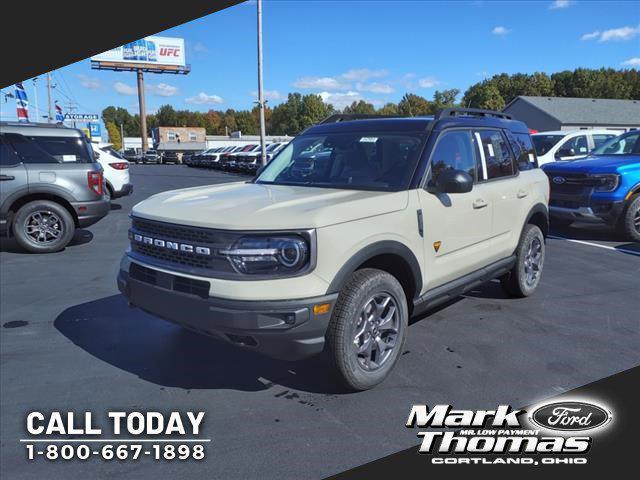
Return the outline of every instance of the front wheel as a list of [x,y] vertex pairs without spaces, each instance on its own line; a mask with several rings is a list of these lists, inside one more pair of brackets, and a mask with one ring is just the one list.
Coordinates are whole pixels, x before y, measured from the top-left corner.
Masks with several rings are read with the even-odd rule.
[[640,242],[640,193],[631,198],[629,205],[626,209],[620,221],[620,229],[625,236],[629,239],[636,242]]
[[516,264],[510,272],[501,278],[501,283],[504,290],[510,295],[516,297],[526,297],[533,294],[540,282],[545,258],[545,246],[544,235],[537,225],[527,224],[524,229],[520,241],[516,250]]
[[359,391],[370,389],[384,380],[392,370],[400,355],[405,341],[408,322],[408,312],[406,296],[401,285],[392,275],[378,269],[363,269],[355,272],[341,291],[327,331],[327,353],[340,381],[350,390]]
[[18,244],[27,251],[34,253],[48,253],[58,251],[64,248],[72,240],[75,230],[75,226],[73,218],[69,212],[61,205],[51,201],[38,200],[30,202],[21,207],[16,214],[13,221],[13,233]]

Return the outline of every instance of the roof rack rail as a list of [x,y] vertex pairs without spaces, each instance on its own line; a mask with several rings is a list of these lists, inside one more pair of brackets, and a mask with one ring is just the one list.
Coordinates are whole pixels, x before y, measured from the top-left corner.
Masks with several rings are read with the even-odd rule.
[[345,121],[358,120],[368,119],[391,118],[398,118],[398,116],[381,115],[371,114],[342,114],[340,113],[331,115],[318,123],[321,124],[325,124],[341,122]]
[[6,121],[2,120],[4,121],[0,121],[0,125],[6,126],[35,127],[59,128],[67,128],[62,124],[57,123],[37,122],[33,122],[29,121],[29,122],[20,121],[14,120],[16,121],[10,120]]
[[436,120],[442,119],[446,117],[467,116],[477,116],[501,118],[504,119],[511,120],[512,116],[508,114],[500,112],[490,110],[470,108],[443,108],[436,114],[435,119]]

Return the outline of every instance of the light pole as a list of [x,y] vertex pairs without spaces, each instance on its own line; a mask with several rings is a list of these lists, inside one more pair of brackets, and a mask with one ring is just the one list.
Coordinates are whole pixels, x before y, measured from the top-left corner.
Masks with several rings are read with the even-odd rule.
[[257,18],[258,50],[258,99],[260,123],[261,158],[261,162],[263,166],[267,164],[266,151],[266,137],[265,116],[265,105],[263,89],[263,60],[262,37],[262,0],[257,0]]
[[48,118],[46,122],[51,123],[53,117],[52,108],[52,94],[51,73],[47,71],[47,85],[48,107]]
[[32,80],[34,93],[35,109],[36,111],[34,116],[37,123],[39,116],[40,118],[37,90],[37,83],[38,77],[34,77]]
[[123,123],[120,123],[121,142],[121,152],[124,153],[125,147],[124,140],[123,127]]

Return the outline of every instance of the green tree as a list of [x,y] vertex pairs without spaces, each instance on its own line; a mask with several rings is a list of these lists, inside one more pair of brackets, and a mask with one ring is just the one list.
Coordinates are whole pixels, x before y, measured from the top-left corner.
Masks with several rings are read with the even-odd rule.
[[431,103],[423,97],[410,93],[406,93],[399,102],[398,107],[398,113],[403,116],[410,116],[408,117],[427,115],[431,114]]
[[463,106],[470,108],[477,108],[494,110],[498,111],[504,108],[505,104],[504,98],[502,97],[498,88],[495,84],[485,81],[480,84],[476,84],[468,89],[463,98]]
[[244,110],[236,112],[235,118],[237,125],[237,129],[246,135],[256,135],[258,132],[258,127],[253,116],[249,111]]
[[180,126],[178,122],[178,116],[174,108],[170,105],[163,105],[159,107],[155,115],[157,119],[159,125],[165,127],[171,127]]
[[379,109],[378,109],[376,113],[380,115],[391,116],[395,116],[399,115],[399,112],[397,104],[390,102],[389,102]]
[[119,127],[115,123],[111,121],[106,123],[106,127],[108,135],[109,141],[113,146],[115,150],[122,150],[122,139]]
[[350,105],[344,108],[343,113],[348,114],[368,115],[372,115],[376,113],[374,105],[363,100],[355,101]]

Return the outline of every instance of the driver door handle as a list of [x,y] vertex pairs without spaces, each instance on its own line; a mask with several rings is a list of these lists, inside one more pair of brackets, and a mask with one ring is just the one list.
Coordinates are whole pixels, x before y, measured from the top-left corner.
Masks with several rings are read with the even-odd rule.
[[0,181],[4,181],[13,180],[15,179],[15,177],[10,175],[0,175]]
[[488,203],[483,199],[476,199],[472,204],[474,209],[481,209],[487,207]]
[[517,198],[520,199],[524,198],[528,196],[528,192],[525,190],[519,190],[517,193]]

